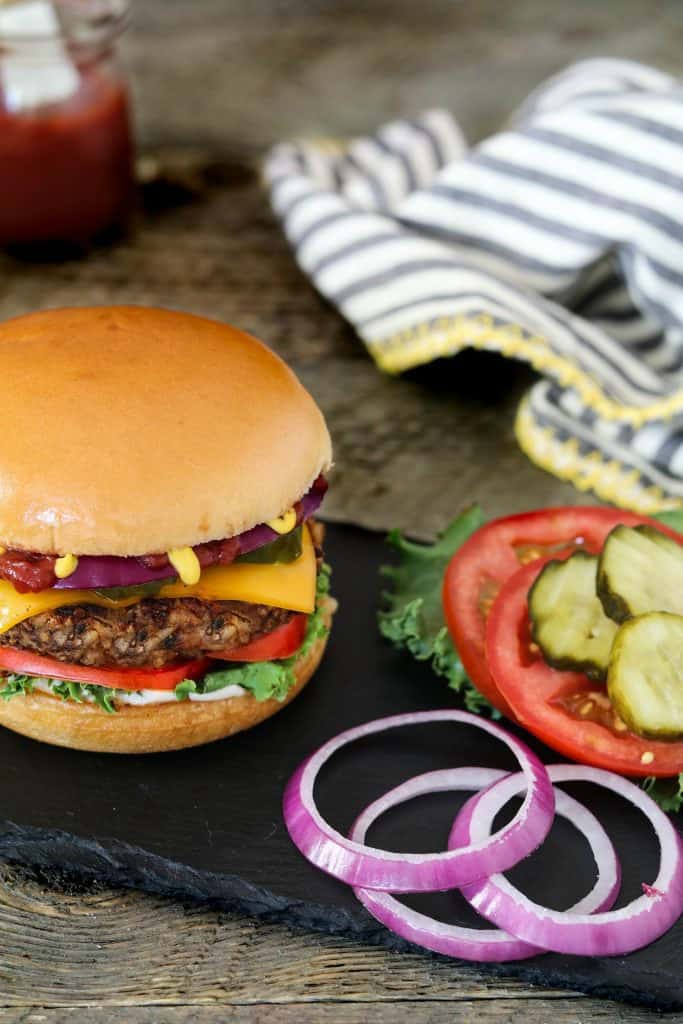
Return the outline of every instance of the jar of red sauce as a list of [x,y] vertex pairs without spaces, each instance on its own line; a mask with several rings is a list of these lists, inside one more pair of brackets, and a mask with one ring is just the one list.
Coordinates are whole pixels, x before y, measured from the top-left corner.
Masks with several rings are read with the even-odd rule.
[[128,0],[7,0],[0,4],[0,246],[84,245],[126,225],[133,197],[133,150],[128,87],[115,53],[115,44],[127,21]]

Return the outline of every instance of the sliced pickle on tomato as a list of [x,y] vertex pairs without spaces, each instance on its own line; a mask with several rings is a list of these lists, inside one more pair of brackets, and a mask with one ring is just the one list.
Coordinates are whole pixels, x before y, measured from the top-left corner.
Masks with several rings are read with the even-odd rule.
[[633,527],[618,526],[610,532],[598,561],[597,592],[607,615],[619,624],[635,616],[659,610],[683,615],[683,589],[680,584],[683,573],[683,547],[673,538],[648,525],[641,525]]
[[596,574],[598,558],[579,550],[565,561],[550,561],[539,575],[529,593],[529,613],[533,640],[540,648],[546,661],[555,668],[583,671],[591,678],[605,680],[612,646],[618,627],[605,613],[596,593]]
[[608,694],[618,714],[633,732],[644,737],[669,740],[683,738],[683,617],[665,612],[653,612],[632,619],[619,629],[614,645],[608,673]]
[[[467,674],[477,689],[499,710],[514,720],[514,711],[493,678],[485,651],[486,623],[494,601],[505,582],[523,566],[541,557],[568,555],[578,549],[594,554],[600,551],[610,531],[619,524],[635,525],[654,522],[629,511],[602,507],[571,506],[538,510],[494,520],[479,529],[456,551],[446,571],[443,590],[444,610],[449,631]],[[674,530],[663,525],[661,530],[675,536]]]
[[290,563],[298,559],[302,553],[302,526],[300,525],[288,533],[267,544],[241,555],[235,561],[235,565],[242,562],[262,564]]
[[557,670],[547,664],[531,637],[528,610],[528,593],[544,564],[537,562],[521,568],[504,583],[486,622],[486,654],[491,673],[500,692],[511,707],[519,723],[550,747],[564,756],[580,762],[631,776],[673,776],[683,771],[683,740],[668,740],[645,738],[632,731],[617,713],[605,687],[589,679],[585,673]]

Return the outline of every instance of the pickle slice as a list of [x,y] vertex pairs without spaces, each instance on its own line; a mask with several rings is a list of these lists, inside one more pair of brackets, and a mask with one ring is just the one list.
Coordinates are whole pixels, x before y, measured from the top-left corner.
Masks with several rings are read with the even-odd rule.
[[131,598],[136,598],[143,599],[155,597],[164,586],[170,583],[174,582],[175,577],[172,576],[159,580],[152,581],[144,584],[95,589],[94,593],[98,596],[113,601],[118,601]]
[[676,739],[683,736],[683,617],[666,612],[651,612],[632,619],[619,628],[614,644],[608,672],[608,693],[616,711],[632,731],[643,737],[655,739]]
[[584,552],[577,552],[566,560],[548,562],[529,592],[529,609],[532,637],[541,650],[546,661],[553,667],[582,671],[594,679],[603,680],[606,676],[613,641],[618,627],[606,616],[596,593],[596,575],[598,559]]
[[234,562],[238,563],[243,562],[264,564],[287,563],[293,562],[302,555],[302,526],[300,525],[290,532],[279,537],[273,541],[238,557]]
[[610,532],[598,561],[597,592],[606,614],[619,624],[635,616],[655,611],[665,611],[683,615],[683,548],[671,538],[644,524],[633,528],[620,525]]

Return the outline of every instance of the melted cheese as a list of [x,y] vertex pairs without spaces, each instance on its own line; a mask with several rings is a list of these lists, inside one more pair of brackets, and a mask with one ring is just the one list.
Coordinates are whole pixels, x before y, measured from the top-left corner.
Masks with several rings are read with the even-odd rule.
[[205,600],[235,600],[269,605],[309,613],[315,608],[315,581],[316,575],[315,554],[309,532],[306,528],[302,534],[302,555],[293,562],[270,565],[254,563],[236,563],[226,566],[214,566],[204,570],[197,584],[188,587],[179,581],[165,586],[159,591],[159,596],[172,598],[195,597]]
[[0,580],[0,634],[23,620],[65,605],[88,603],[94,605],[108,607],[125,607],[138,602],[140,598],[131,598],[114,601],[87,590],[66,590],[49,589],[36,593],[18,593],[9,581]]
[[[245,563],[211,567],[203,571],[198,583],[189,586],[179,582],[166,585],[159,592],[159,597],[178,598],[194,597],[206,600],[235,600],[269,605],[307,613],[313,612],[315,605],[316,571],[315,554],[309,532],[306,528],[302,536],[302,554],[295,562],[269,565],[253,563]],[[107,607],[125,607],[139,602],[142,598],[134,597],[116,600],[97,595],[91,590],[48,589],[37,593],[19,594],[9,581],[0,580],[0,634],[23,620],[65,605],[90,604]]]

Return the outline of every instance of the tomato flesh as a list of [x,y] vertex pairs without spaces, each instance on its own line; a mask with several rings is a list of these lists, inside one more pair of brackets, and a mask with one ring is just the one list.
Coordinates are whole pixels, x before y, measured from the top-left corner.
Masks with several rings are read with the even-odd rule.
[[220,653],[213,653],[213,657],[223,660],[243,662],[253,662],[274,660],[289,657],[295,653],[302,645],[305,635],[308,615],[302,613],[295,615],[292,619],[268,633],[241,647]]
[[579,548],[595,553],[600,550],[609,532],[620,523],[630,526],[648,523],[680,541],[680,536],[661,524],[631,512],[606,507],[576,506],[545,509],[494,520],[479,529],[458,550],[449,564],[444,578],[443,597],[445,616],[451,636],[467,673],[475,686],[495,707],[512,719],[516,718],[514,709],[492,675],[486,656],[486,623],[493,604],[503,584],[525,564],[548,555],[557,556]]
[[528,610],[528,591],[548,559],[544,558],[521,568],[503,584],[486,623],[486,652],[489,668],[499,691],[511,708],[518,722],[554,750],[578,762],[633,776],[671,776],[683,771],[683,741],[659,741],[642,738],[631,732],[614,712],[605,687],[579,672],[559,671],[548,666],[531,640]]
[[151,669],[130,668],[126,669],[107,669],[67,663],[45,656],[26,651],[6,647],[0,649],[0,668],[15,673],[130,690],[154,689],[159,690],[171,690],[184,679],[197,679],[204,675],[211,663],[210,659],[202,658],[175,665],[169,668]]

